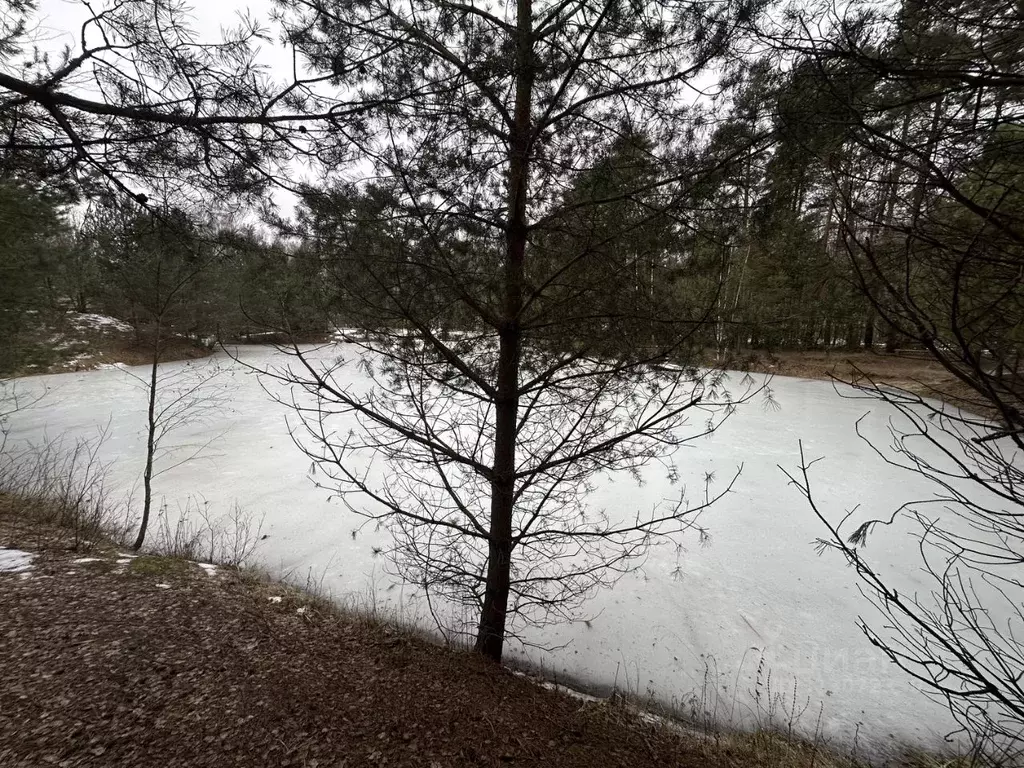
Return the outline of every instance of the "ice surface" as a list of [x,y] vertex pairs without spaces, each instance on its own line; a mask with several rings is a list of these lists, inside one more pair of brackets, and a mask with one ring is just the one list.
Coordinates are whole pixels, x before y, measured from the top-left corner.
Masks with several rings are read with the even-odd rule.
[[[777,467],[797,465],[799,439],[810,457],[824,456],[813,473],[814,489],[826,512],[837,517],[859,503],[865,514],[881,514],[930,491],[924,480],[887,465],[854,433],[854,422],[870,410],[862,428],[886,444],[885,427],[890,414],[878,403],[841,397],[827,382],[777,378],[772,383],[780,410],[765,410],[755,403],[743,407],[713,437],[691,444],[676,456],[682,481],[697,489],[706,471],[725,479],[742,463],[744,470],[733,492],[701,518],[712,538],[702,547],[695,536],[653,550],[642,571],[625,577],[590,603],[592,621],[525,633],[525,640],[563,649],[547,652],[520,649],[511,651],[562,682],[603,695],[615,687],[688,708],[694,704],[724,721],[750,724],[768,720],[769,710],[784,725],[792,711],[803,712],[796,727],[813,733],[820,708],[824,737],[849,745],[856,735],[861,746],[899,742],[933,748],[954,725],[946,712],[921,694],[867,642],[855,625],[858,615],[873,616],[858,590],[854,572],[835,554],[816,555],[814,540],[826,532]],[[199,444],[217,436],[204,457],[165,472],[154,485],[169,510],[184,508],[188,496],[206,498],[210,509],[226,514],[235,501],[255,516],[266,515],[260,552],[264,565],[281,573],[309,574],[331,594],[358,602],[372,591],[378,604],[392,602],[409,619],[428,615],[411,588],[395,585],[371,550],[385,535],[367,530],[351,536],[361,521],[308,479],[309,460],[294,447],[285,422],[290,410],[270,400],[254,373],[236,365],[230,407],[219,409],[216,419],[188,425],[173,437],[183,444]],[[25,379],[24,387],[54,387],[44,405],[12,417],[13,440],[37,439],[45,432],[95,433],[98,424],[112,424],[102,455],[117,461],[112,478],[125,491],[138,482],[143,464],[144,396],[124,370],[106,370]],[[648,472],[640,486],[626,475],[601,482],[590,502],[614,515],[646,510],[679,492],[660,473]],[[888,531],[873,540],[868,552],[904,593],[926,588],[912,539]],[[240,347],[240,359],[258,368],[288,361],[267,347]],[[773,704],[766,703],[769,670]],[[352,384],[359,386],[361,374],[352,371]]]
[[16,573],[25,572],[31,569],[34,554],[14,549],[0,548],[0,572]]

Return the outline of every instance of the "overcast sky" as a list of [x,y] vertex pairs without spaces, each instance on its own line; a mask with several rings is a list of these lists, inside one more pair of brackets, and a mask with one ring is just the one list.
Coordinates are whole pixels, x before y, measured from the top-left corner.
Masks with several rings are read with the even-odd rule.
[[[248,11],[251,17],[260,22],[265,29],[269,29],[275,42],[263,46],[262,59],[265,63],[278,67],[290,67],[291,58],[282,46],[277,44],[277,30],[268,23],[272,4],[270,0],[208,0],[200,3],[187,3],[188,15],[195,19],[193,27],[203,41],[219,40],[221,27],[237,27],[239,14]],[[39,0],[37,17],[39,25],[37,36],[49,49],[58,50],[65,44],[77,48],[82,24],[91,16],[80,0]],[[94,8],[101,9],[107,5],[106,0],[99,0],[93,3]]]
[[[221,29],[238,27],[240,16],[246,13],[268,33],[270,40],[261,44],[258,62],[267,67],[275,80],[290,80],[293,63],[292,52],[279,42],[279,28],[269,22],[273,0],[203,0],[192,5],[187,14],[193,21],[191,25],[199,42],[214,42],[222,38]],[[31,38],[40,49],[56,54],[65,46],[70,47],[73,54],[81,50],[80,39],[82,24],[92,16],[81,0],[38,0],[38,11]],[[695,85],[705,87],[713,83],[716,75],[710,72],[697,79]],[[286,209],[291,207],[291,195],[274,194],[275,201]],[[371,167],[354,167],[354,176],[371,173]],[[94,7],[99,11],[108,5],[108,0],[95,0]],[[293,181],[299,176],[309,177],[299,168],[295,168],[295,174],[288,174]],[[79,88],[89,89],[88,83],[79,82]],[[695,91],[694,100],[701,100]],[[90,43],[98,43],[94,36]]]
[[[290,78],[293,60],[290,51],[278,43],[278,28],[270,23],[271,0],[207,0],[198,4],[189,3],[187,13],[193,20],[191,25],[201,42],[213,42],[222,38],[222,28],[239,26],[239,13],[247,12],[270,34],[271,42],[261,44],[259,62],[269,67],[275,78]],[[68,45],[73,53],[81,50],[80,39],[82,24],[92,16],[81,0],[39,0],[34,26],[29,37],[39,49],[55,54]],[[271,195],[284,212],[290,210],[295,202],[291,194],[278,190]],[[107,0],[98,0],[92,4],[99,11],[107,6]]]

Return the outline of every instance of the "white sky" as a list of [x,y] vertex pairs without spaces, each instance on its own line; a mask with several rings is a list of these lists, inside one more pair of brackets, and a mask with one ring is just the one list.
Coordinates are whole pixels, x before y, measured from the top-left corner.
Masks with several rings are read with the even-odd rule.
[[[264,27],[273,31],[268,22],[272,5],[271,0],[209,0],[201,4],[186,3],[187,15],[195,20],[193,27],[203,41],[213,41],[220,38],[220,28],[237,26],[239,14],[248,11],[251,17],[261,22]],[[81,0],[39,0],[37,13],[39,42],[42,47],[57,51],[65,44],[77,47],[81,26],[91,15]],[[283,47],[264,45],[264,62],[272,65],[290,67],[290,58]],[[92,3],[97,10],[106,7],[106,2],[102,0]]]
[[[222,38],[222,29],[238,27],[240,16],[246,13],[268,33],[270,40],[261,44],[258,62],[267,67],[273,79],[290,80],[293,60],[291,51],[279,42],[279,29],[269,21],[273,6],[271,0],[206,0],[202,2],[184,4],[186,16],[192,19],[191,26],[200,42],[214,42]],[[56,54],[64,47],[70,47],[73,53],[80,50],[81,25],[92,15],[82,0],[38,0],[36,23],[30,37],[40,50]],[[282,209],[291,209],[293,200],[291,194],[277,193],[273,197]],[[699,87],[709,86],[715,77],[711,72],[694,82]],[[289,175],[292,179],[309,175],[297,166]],[[92,4],[95,9],[101,10],[107,6],[109,0],[96,0]],[[371,173],[368,166],[364,172]]]
[[[200,42],[215,42],[221,39],[223,28],[238,28],[241,15],[247,13],[270,36],[270,41],[260,45],[258,61],[268,67],[275,79],[290,78],[293,59],[289,50],[279,42],[278,27],[270,22],[270,12],[273,6],[270,0],[209,0],[200,4],[188,3],[184,4],[185,14],[191,20],[190,25]],[[30,28],[29,40],[41,51],[57,56],[64,47],[70,47],[73,54],[81,49],[80,41],[82,26],[92,15],[82,0],[39,0],[34,24]],[[295,198],[289,193],[279,190],[271,194],[282,213],[288,213],[294,207]],[[108,6],[107,0],[98,0],[91,3],[98,12]]]

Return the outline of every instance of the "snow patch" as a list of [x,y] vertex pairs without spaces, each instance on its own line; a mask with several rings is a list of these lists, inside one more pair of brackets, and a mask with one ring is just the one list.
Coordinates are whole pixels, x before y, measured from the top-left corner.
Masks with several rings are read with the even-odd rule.
[[171,585],[166,583],[158,583],[154,585],[158,588],[167,589],[171,588]]
[[93,354],[88,353],[81,353],[69,359],[62,364],[67,368],[72,368],[78,365],[86,363],[94,358]]
[[[31,569],[33,560],[35,556],[34,554],[14,549],[0,548],[0,572],[17,573],[23,573]],[[23,574],[23,578],[28,576]]]
[[269,602],[277,604],[277,603],[281,603],[283,598],[280,596],[271,596],[267,598]]
[[92,313],[69,313],[68,318],[71,324],[77,328],[88,328],[100,330],[113,330],[123,332],[131,332],[132,328],[129,324],[116,318],[104,315]]
[[[65,351],[73,348],[87,345],[87,342],[83,340],[71,339],[65,339],[54,344],[54,351]],[[62,337],[58,336],[55,338],[59,339]]]
[[215,576],[217,572],[217,567],[215,564],[203,563],[195,563],[205,571],[208,576]]
[[345,342],[351,339],[356,339],[360,340],[365,339],[366,333],[362,329],[348,328],[337,328],[331,333],[331,338],[336,341]]
[[79,558],[73,561],[76,564],[83,564],[88,563],[97,562],[101,560],[101,558],[91,557],[82,557],[84,558]]

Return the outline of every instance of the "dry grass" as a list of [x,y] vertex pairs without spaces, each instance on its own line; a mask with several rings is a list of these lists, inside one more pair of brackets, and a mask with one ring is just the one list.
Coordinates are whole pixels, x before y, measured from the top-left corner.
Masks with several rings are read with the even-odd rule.
[[9,518],[32,522],[50,534],[59,531],[66,540],[67,549],[88,550],[96,541],[105,540],[124,542],[130,528],[126,505],[117,503],[111,498],[106,485],[107,467],[98,456],[106,435],[102,431],[94,438],[57,437],[43,443],[0,452],[0,508]]
[[[21,375],[92,370],[104,365],[119,364],[138,366],[151,364],[153,356],[153,348],[144,344],[138,344],[129,336],[96,336],[80,347],[80,351],[73,357],[58,358],[45,368],[26,371]],[[184,338],[173,338],[162,343],[161,362],[197,359],[209,356],[214,350],[199,346]]]
[[867,352],[813,352],[786,351],[758,357],[761,366],[783,375],[823,379],[837,378],[844,381],[854,381],[865,375],[883,383],[899,387],[944,390],[958,382],[954,377],[926,353],[918,352],[902,352],[891,354]]
[[[126,339],[113,343],[109,343],[94,347],[95,361],[88,368],[94,368],[101,364],[121,363],[131,366],[151,364],[153,354],[152,347],[136,344],[132,341]],[[161,351],[161,362],[197,359],[209,356],[213,350],[205,347],[198,346],[186,338],[176,337],[164,342]]]

